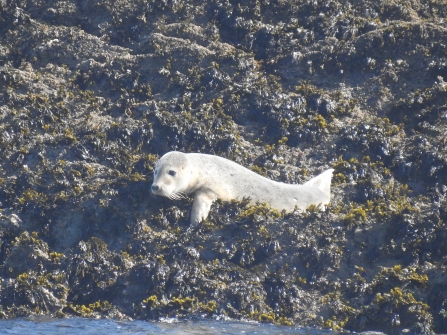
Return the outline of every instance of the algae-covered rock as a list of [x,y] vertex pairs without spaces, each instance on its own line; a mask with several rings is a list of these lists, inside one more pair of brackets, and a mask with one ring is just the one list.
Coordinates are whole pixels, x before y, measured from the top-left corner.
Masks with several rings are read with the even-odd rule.
[[[447,131],[446,4],[442,1],[383,2],[371,1],[160,1],[11,1],[0,1],[0,317],[36,315],[132,318],[155,320],[164,317],[199,316],[315,326],[337,330],[427,333],[444,331],[447,325],[445,258],[447,251]],[[334,168],[331,204],[324,209],[310,208],[305,212],[279,213],[264,204],[249,206],[247,201],[214,204],[207,220],[194,230],[188,226],[192,199],[173,201],[149,194],[156,159],[171,150],[221,155],[274,180],[301,184],[328,167]]]

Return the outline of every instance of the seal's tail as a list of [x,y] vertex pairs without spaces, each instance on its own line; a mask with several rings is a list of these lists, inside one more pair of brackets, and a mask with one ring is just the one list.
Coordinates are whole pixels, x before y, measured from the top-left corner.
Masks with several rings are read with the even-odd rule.
[[328,169],[319,175],[313,178],[304,184],[304,185],[317,187],[330,197],[330,190],[331,180],[334,169]]

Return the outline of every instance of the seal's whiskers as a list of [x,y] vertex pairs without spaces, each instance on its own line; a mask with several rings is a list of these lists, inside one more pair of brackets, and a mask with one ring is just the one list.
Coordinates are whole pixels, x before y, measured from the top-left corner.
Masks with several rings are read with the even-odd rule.
[[186,194],[185,194],[181,192],[175,192],[177,193],[172,193],[167,197],[172,200],[177,200],[186,198]]

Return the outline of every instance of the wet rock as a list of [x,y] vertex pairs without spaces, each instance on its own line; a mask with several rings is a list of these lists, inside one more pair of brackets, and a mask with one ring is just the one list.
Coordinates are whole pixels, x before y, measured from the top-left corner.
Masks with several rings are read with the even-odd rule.
[[10,214],[12,215],[7,216],[2,213],[0,213],[0,228],[2,231],[2,235],[12,236],[16,235],[21,229],[22,220],[15,214]]

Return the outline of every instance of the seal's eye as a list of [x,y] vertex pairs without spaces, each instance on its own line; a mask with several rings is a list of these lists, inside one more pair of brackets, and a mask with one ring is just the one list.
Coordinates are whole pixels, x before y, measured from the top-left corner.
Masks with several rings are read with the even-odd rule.
[[174,176],[176,175],[176,172],[172,170],[171,169],[168,173],[169,175]]

